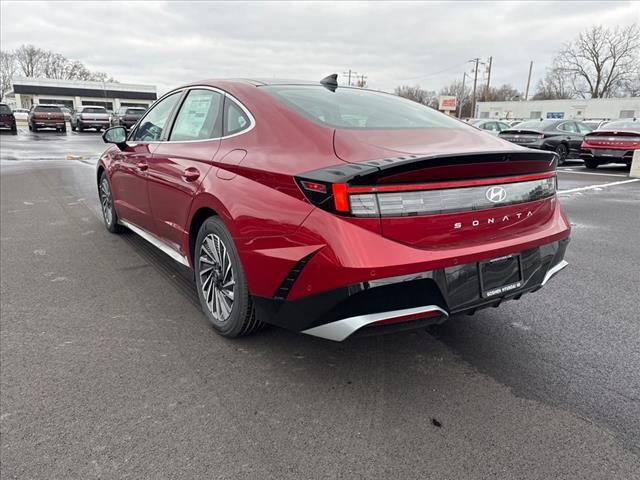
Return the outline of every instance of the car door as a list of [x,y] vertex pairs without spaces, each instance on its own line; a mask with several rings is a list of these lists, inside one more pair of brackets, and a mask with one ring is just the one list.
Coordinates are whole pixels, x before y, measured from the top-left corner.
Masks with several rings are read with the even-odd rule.
[[582,141],[583,135],[579,133],[576,123],[572,121],[566,121],[557,128],[560,130],[566,135],[566,139],[569,146],[569,149],[571,153],[579,152]]
[[222,129],[222,110],[224,95],[221,91],[209,88],[197,87],[187,91],[177,112],[166,141],[159,143],[151,158],[147,172],[150,203],[158,237],[174,249],[182,253],[182,241],[186,232],[189,210],[194,197],[203,179],[212,167],[212,162],[219,148]]
[[111,176],[111,180],[115,206],[119,216],[123,219],[146,231],[153,232],[155,224],[151,215],[147,183],[147,172],[152,153],[157,147],[163,136],[164,130],[183,92],[175,92],[160,100],[147,113],[137,129],[128,138],[126,148],[115,152],[113,156],[113,166]]

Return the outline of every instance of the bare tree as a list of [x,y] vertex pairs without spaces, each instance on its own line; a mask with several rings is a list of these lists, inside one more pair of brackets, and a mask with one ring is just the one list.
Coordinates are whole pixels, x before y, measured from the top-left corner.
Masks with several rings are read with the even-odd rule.
[[16,62],[15,55],[11,52],[4,51],[0,50],[0,100],[4,97],[5,93],[11,88],[11,83],[17,67]]
[[436,92],[422,89],[420,86],[410,86],[405,85],[396,87],[394,93],[397,95],[431,107],[436,108],[438,104]]
[[[504,84],[499,87],[490,87],[487,93],[485,101],[506,101],[518,99],[524,95],[510,84]],[[485,91],[485,87],[481,86],[478,90],[483,92]],[[481,96],[485,97],[484,92]]]
[[535,95],[533,96],[533,100],[568,99],[573,97],[573,89],[570,80],[561,69],[555,66],[547,70],[544,78],[538,81]]
[[46,53],[41,49],[29,44],[30,45],[23,45],[18,48],[14,52],[17,64],[25,77],[36,77],[41,75],[42,71],[42,61]]
[[41,65],[42,74],[45,78],[58,79],[66,79],[66,65],[68,64],[69,60],[61,54],[50,51],[45,51],[42,56]]
[[617,27],[613,30],[600,26],[594,26],[581,33],[576,40],[565,44],[553,63],[571,80],[573,89],[578,96],[588,96],[592,98],[602,98],[618,95],[624,85],[640,68],[640,28],[637,23],[626,27]]

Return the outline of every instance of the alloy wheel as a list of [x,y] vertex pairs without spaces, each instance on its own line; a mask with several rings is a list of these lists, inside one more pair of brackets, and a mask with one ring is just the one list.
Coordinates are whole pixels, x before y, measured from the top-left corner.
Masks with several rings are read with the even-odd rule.
[[231,260],[227,248],[218,235],[210,233],[203,239],[200,250],[199,265],[199,271],[202,293],[208,309],[217,321],[225,323],[230,317],[234,301],[235,279]]
[[103,177],[100,187],[100,198],[102,209],[103,215],[107,226],[111,226],[113,221],[113,209],[112,200],[109,183],[107,179]]

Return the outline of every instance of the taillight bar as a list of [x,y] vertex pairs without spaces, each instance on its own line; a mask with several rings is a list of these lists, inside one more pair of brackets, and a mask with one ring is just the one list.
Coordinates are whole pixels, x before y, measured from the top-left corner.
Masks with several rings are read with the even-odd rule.
[[346,188],[347,193],[371,193],[396,192],[422,190],[436,190],[454,188],[459,188],[520,182],[555,177],[556,172],[543,172],[543,173],[504,177],[441,182],[434,182],[414,184],[387,185],[365,186],[350,186]]

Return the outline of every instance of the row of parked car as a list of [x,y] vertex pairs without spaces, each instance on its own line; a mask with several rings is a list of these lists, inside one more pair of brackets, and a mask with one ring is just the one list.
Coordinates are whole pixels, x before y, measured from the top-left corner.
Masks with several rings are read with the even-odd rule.
[[634,150],[640,149],[640,122],[634,118],[609,121],[600,120],[582,121],[559,119],[540,119],[520,121],[503,121],[488,119],[470,119],[466,122],[480,129],[514,143],[530,148],[557,152],[560,166],[570,157],[582,159],[587,168],[596,168],[600,165],[610,163],[622,163],[631,164]]
[[0,104],[0,128],[7,128],[17,135],[16,117],[26,120],[30,131],[36,131],[47,128],[62,132],[67,132],[67,121],[73,131],[81,131],[92,129],[99,132],[111,126],[122,126],[129,130],[147,110],[143,107],[122,107],[115,112],[110,112],[101,106],[81,106],[74,110],[56,105],[38,104],[33,106],[26,113],[22,110],[13,112],[7,104]]

